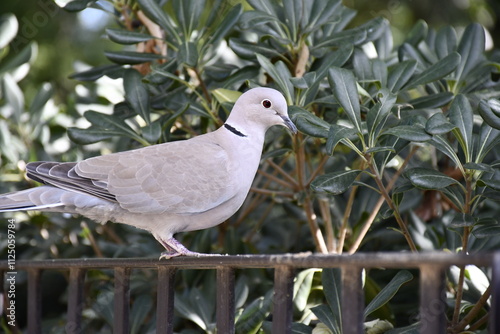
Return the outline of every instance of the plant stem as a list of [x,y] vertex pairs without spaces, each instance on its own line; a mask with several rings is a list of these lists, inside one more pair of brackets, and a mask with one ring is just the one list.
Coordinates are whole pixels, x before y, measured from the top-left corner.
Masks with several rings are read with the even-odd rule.
[[452,329],[454,333],[458,333],[464,330],[467,325],[475,318],[482,309],[487,302],[491,294],[491,289],[492,291],[491,283],[490,286],[487,288],[478,301],[465,317],[455,326]]
[[[451,326],[453,328],[457,327],[459,321],[461,301],[462,301],[465,275],[465,266],[461,266],[460,269],[459,279],[457,285],[457,290],[456,295],[455,304]],[[472,186],[471,177],[466,177],[465,198],[463,210],[463,214],[470,214],[470,203],[472,190]],[[469,237],[471,230],[471,226],[464,226],[464,231],[462,239],[462,253],[467,254],[468,250],[468,243]]]
[[413,252],[417,252],[417,248],[412,238],[406,225],[401,216],[397,207],[394,203],[389,195],[390,188],[394,186],[396,176],[398,177],[406,165],[404,165],[399,169],[394,178],[393,177],[394,182],[390,183],[387,188],[384,185],[382,179],[371,157],[368,162],[369,167],[371,171],[375,176],[374,178],[380,191],[382,196],[392,211],[394,216],[400,228],[402,233],[406,240],[410,248]]
[[326,245],[325,240],[319,227],[317,223],[316,216],[314,212],[311,200],[309,196],[305,198],[304,207],[306,214],[307,220],[310,228],[317,251],[324,254],[329,253]]
[[316,250],[321,253],[328,253],[328,250],[321,229],[319,228],[312,204],[312,196],[305,179],[305,166],[307,162],[304,145],[303,144],[303,135],[299,132],[294,138],[294,146],[296,154],[297,180],[298,191],[305,194],[304,202],[303,206],[306,214],[306,218],[315,244]]
[[326,237],[326,244],[328,253],[337,253],[337,248],[335,244],[335,241],[333,225],[330,208],[330,202],[328,198],[318,198],[321,213],[325,227]]
[[[372,212],[363,226],[359,234],[354,243],[349,250],[349,254],[352,254],[356,252],[365,236],[369,230],[371,226],[382,206],[384,202],[385,198],[382,194],[372,210]],[[387,192],[390,192],[393,187],[408,164],[412,156],[415,154],[419,147],[414,145],[411,150],[405,159],[400,167],[396,172],[385,188]]]

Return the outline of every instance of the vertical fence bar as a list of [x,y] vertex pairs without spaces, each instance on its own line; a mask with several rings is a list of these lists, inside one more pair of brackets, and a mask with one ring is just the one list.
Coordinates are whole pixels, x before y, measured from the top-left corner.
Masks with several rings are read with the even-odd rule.
[[28,277],[28,304],[27,308],[28,324],[28,333],[32,334],[36,334],[41,333],[41,307],[42,303],[41,296],[41,270],[33,268],[27,269]]
[[67,333],[73,333],[77,334],[82,332],[81,324],[82,320],[83,300],[83,295],[85,275],[86,271],[81,268],[71,268],[69,277],[68,298],[68,308],[67,323],[65,328]]
[[293,294],[293,287],[294,271],[292,267],[286,266],[278,266],[275,268],[274,281],[273,310],[273,316],[272,333],[286,334],[291,333],[291,328],[293,317],[293,306],[292,302]]
[[235,272],[233,268],[227,267],[219,267],[217,270],[217,309],[216,313],[217,323],[217,332],[220,333],[235,334]]
[[492,280],[490,284],[492,285],[492,295],[490,315],[489,322],[489,333],[500,333],[500,252],[496,252],[493,257],[492,266]]
[[114,270],[115,283],[114,290],[114,326],[113,333],[128,334],[129,332],[129,328],[130,292],[129,286],[130,284],[130,268],[124,267],[115,267]]
[[363,322],[364,298],[362,284],[362,268],[354,266],[344,266],[341,271],[342,287],[341,299],[342,321],[342,334],[359,334],[364,333]]
[[420,332],[428,334],[444,334],[446,331],[446,318],[445,313],[446,309],[445,288],[445,272],[443,267],[434,265],[420,265]]
[[157,303],[156,334],[173,334],[174,305],[174,285],[176,268],[164,266],[159,266],[158,269],[157,301]]

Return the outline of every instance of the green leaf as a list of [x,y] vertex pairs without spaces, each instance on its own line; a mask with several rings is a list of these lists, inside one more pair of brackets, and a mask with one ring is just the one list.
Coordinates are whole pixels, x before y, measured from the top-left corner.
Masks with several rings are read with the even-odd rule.
[[0,77],[0,86],[1,90],[2,104],[6,104],[10,110],[12,114],[13,119],[17,124],[21,123],[21,115],[23,114],[25,105],[25,99],[24,94],[12,75],[7,73],[2,77]]
[[340,327],[336,321],[335,320],[335,316],[331,310],[327,305],[317,305],[319,306],[312,307],[311,310],[321,323],[325,324],[332,332],[336,334],[340,334]]
[[449,226],[453,228],[466,227],[475,225],[477,221],[476,220],[472,215],[463,213],[456,213]]
[[339,5],[341,4],[341,1],[321,0],[312,1],[312,6],[310,11],[310,15],[306,22],[303,22],[307,25],[304,28],[304,33],[308,33],[318,29],[325,23],[334,21],[338,20],[336,13],[339,9]]
[[457,36],[456,32],[454,28],[450,26],[445,26],[439,30],[436,36],[435,43],[435,49],[437,56],[441,59],[453,52],[457,50]]
[[358,132],[362,132],[358,92],[353,72],[343,68],[333,67],[329,69],[329,82],[335,97],[344,110]]
[[405,43],[407,43],[416,47],[423,40],[427,37],[428,30],[428,26],[426,22],[422,20],[418,20],[417,22],[412,28],[407,35],[405,39]]
[[259,54],[267,58],[271,59],[277,57],[283,57],[277,50],[271,48],[270,49],[268,45],[260,43],[253,43],[243,40],[235,38],[231,38],[229,41],[229,47],[240,57],[244,59],[255,59],[256,55]]
[[215,32],[211,33],[207,42],[208,45],[215,45],[227,35],[229,31],[233,29],[234,25],[238,22],[243,11],[243,6],[239,3],[230,9],[227,13],[224,18],[219,24],[215,25]]
[[247,306],[243,312],[238,318],[235,325],[236,331],[238,333],[257,333],[261,326],[261,325],[270,312],[272,303],[272,299],[268,293],[265,297],[260,297],[255,300]]
[[479,163],[482,162],[486,155],[496,146],[500,143],[500,130],[495,129],[491,127],[484,121],[480,129],[480,135],[478,148],[476,156],[475,161]]
[[95,126],[102,129],[121,136],[125,136],[133,139],[141,143],[144,143],[144,140],[123,120],[115,116],[111,115],[104,114],[96,111],[89,110],[84,113],[84,117],[91,123]]
[[442,107],[448,104],[454,97],[453,93],[449,92],[443,92],[424,96],[408,101],[408,104],[412,105],[413,109],[430,109]]
[[477,225],[473,227],[472,234],[477,238],[487,238],[498,237],[500,234],[500,225],[496,224],[482,225]]
[[309,296],[311,292],[313,278],[315,273],[321,270],[314,268],[310,268],[312,269],[307,269],[300,272],[296,277],[294,284],[293,301],[293,305],[294,303],[296,309],[301,312],[305,310],[307,306]]
[[415,168],[409,169],[403,173],[410,181],[413,185],[419,188],[437,190],[445,188],[453,184],[459,184],[458,181],[434,169],[422,168]]
[[327,138],[330,127],[330,124],[320,118],[316,116],[311,112],[299,107],[295,106],[290,106],[289,109],[291,119],[300,131],[306,134],[314,137]]
[[433,65],[429,67],[413,78],[404,89],[409,89],[435,81],[443,78],[447,75],[455,70],[459,64],[461,58],[459,54],[455,52],[453,52]]
[[283,0],[283,9],[285,21],[291,36],[290,37],[292,41],[297,41],[298,35],[298,29],[300,28],[300,24],[303,18],[302,17],[304,11],[303,4],[303,0]]
[[472,148],[473,142],[472,138],[473,122],[473,113],[472,108],[467,98],[463,95],[457,95],[451,105],[449,113],[450,122],[454,124],[456,127],[453,131],[463,150],[465,154],[466,158],[466,162],[470,162],[472,158]]
[[19,25],[15,15],[8,13],[9,14],[4,14],[0,16],[0,50],[4,48],[14,39],[17,34],[18,29]]
[[286,99],[288,104],[292,104],[294,100],[294,90],[293,86],[290,81],[291,75],[285,64],[281,61],[279,61],[274,65],[265,57],[263,55],[257,54],[257,59],[259,63],[262,67],[276,83],[284,95]]
[[424,127],[419,124],[415,124],[413,125],[401,125],[390,128],[386,130],[381,134],[386,135],[393,135],[400,138],[410,141],[419,142],[425,142],[433,138],[425,131]]
[[191,1],[181,0],[173,0],[172,2],[176,20],[179,24],[182,29],[185,38],[187,41],[199,23],[201,14],[206,7],[206,1],[204,0]]
[[485,48],[485,36],[484,29],[479,23],[473,23],[466,27],[459,44],[457,51],[461,55],[461,60],[455,72],[454,77],[457,81],[463,80],[467,74],[477,66],[479,62],[483,60],[484,56],[483,55]]
[[414,60],[407,60],[402,62],[401,62],[396,65],[390,69],[388,76],[387,83],[387,87],[391,92],[396,93],[407,83],[414,73],[418,63]]
[[178,54],[177,56],[179,63],[185,64],[186,66],[191,67],[193,68],[197,66],[198,62],[198,57],[199,57],[196,44],[192,42],[186,42],[182,44],[181,44],[179,48]]
[[95,126],[91,126],[90,128],[84,129],[73,127],[67,128],[67,133],[70,140],[80,145],[86,145],[96,143],[108,139],[112,138],[113,136],[117,136],[122,135],[122,131],[112,131],[100,128]]
[[98,0],[75,0],[66,4],[63,8],[65,10],[69,12],[76,12],[81,11],[85,9],[90,6]]
[[447,120],[443,113],[439,112],[437,112],[427,120],[425,127],[425,131],[430,134],[432,135],[445,134],[451,131],[455,128],[455,125],[454,125]]
[[167,33],[167,35],[172,37],[176,40],[177,44],[181,44],[181,39],[178,33],[178,29],[172,21],[170,17],[166,13],[158,4],[155,0],[137,0],[137,2],[144,13],[154,22],[161,26]]
[[365,151],[367,152],[364,152],[368,154],[373,153],[386,152],[388,151],[392,153],[396,153],[396,149],[395,151],[394,147],[388,146],[384,146],[378,147],[380,146],[374,146],[376,147],[372,147]]
[[37,53],[38,47],[35,42],[32,42],[27,45],[20,51],[11,58],[1,64],[0,65],[0,74],[16,69],[20,66],[33,60]]
[[483,183],[483,184],[489,188],[494,189],[492,190],[500,191],[500,180],[494,178],[490,178],[484,177],[479,180]]
[[388,89],[381,89],[378,94],[378,101],[369,111],[367,115],[367,125],[369,133],[369,146],[375,146],[375,139],[377,138],[384,127],[388,116],[390,112],[396,101],[396,95],[391,93]]
[[151,53],[147,53],[128,51],[106,51],[104,53],[107,58],[113,62],[120,64],[129,64],[133,65],[148,62],[152,62],[159,59],[165,58],[161,55]]
[[146,87],[142,81],[142,77],[140,73],[134,69],[127,69],[124,74],[124,84],[125,96],[127,101],[135,112],[142,117],[147,124],[150,124],[150,99],[149,94]]
[[122,29],[116,29],[108,28],[105,30],[110,40],[119,44],[129,45],[147,41],[156,38],[151,35]]
[[317,49],[326,47],[339,46],[346,43],[357,45],[364,44],[368,42],[373,41],[379,37],[387,26],[387,20],[380,16],[352,29],[346,30],[333,34],[329,37],[324,38],[318,43],[311,47],[311,51]]
[[364,320],[372,313],[390,301],[394,296],[403,284],[408,282],[413,279],[413,275],[407,270],[403,270],[398,272],[392,280],[376,295],[364,310]]
[[490,99],[488,100],[481,100],[478,109],[479,113],[486,123],[493,128],[500,130],[500,101],[495,99]]
[[332,124],[329,131],[326,146],[327,153],[331,155],[340,141],[345,143],[345,138],[349,139],[357,137],[358,134],[355,129],[342,126],[336,124]]
[[35,97],[32,101],[30,107],[30,114],[33,115],[37,113],[40,113],[41,111],[52,96],[54,92],[54,88],[52,84],[48,83],[44,83],[37,93]]
[[329,194],[336,195],[340,194],[348,190],[349,188],[354,182],[361,171],[359,170],[348,170],[346,171],[341,171],[330,173],[325,174],[318,177],[311,183],[311,189],[316,192],[325,192]]
[[141,128],[141,132],[143,137],[151,144],[153,144],[157,143],[161,136],[161,127],[160,122],[156,121],[154,122]]
[[[119,65],[101,65],[103,66],[98,66],[85,71],[72,74],[69,77],[76,80],[83,81],[95,81],[104,75],[113,76],[123,71],[123,67]],[[119,75],[120,77],[123,75]]]
[[431,140],[430,143],[440,151],[449,157],[456,165],[461,171],[463,175],[465,175],[465,171],[463,169],[462,163],[456,153],[454,149],[446,139],[439,135],[434,135]]
[[463,167],[467,169],[480,171],[484,172],[493,173],[494,171],[494,170],[490,165],[483,163],[476,163],[471,162],[463,164]]
[[334,326],[330,328],[336,333],[341,333],[341,285],[341,272],[339,268],[324,268],[322,272],[322,282],[324,294],[331,311],[333,314],[332,321]]
[[175,310],[185,318],[193,322],[205,331],[207,329],[207,325],[203,319],[202,315],[198,314],[190,304],[189,299],[179,297],[179,294],[175,294],[174,300],[174,304]]

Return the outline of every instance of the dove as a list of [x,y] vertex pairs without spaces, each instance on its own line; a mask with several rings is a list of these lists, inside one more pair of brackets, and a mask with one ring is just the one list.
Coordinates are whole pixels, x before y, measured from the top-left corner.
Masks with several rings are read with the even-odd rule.
[[133,150],[99,156],[76,162],[31,162],[26,165],[27,177],[44,185],[24,190],[0,195],[0,212],[32,210],[78,214],[104,224],[108,221],[125,224],[149,231],[165,249],[159,259],[179,256],[198,256],[207,255],[191,251],[174,238],[175,233],[205,229],[218,225],[233,215],[241,206],[246,198],[260,163],[266,131],[273,125],[286,126],[293,134],[298,130],[288,116],[286,100],[279,91],[269,88],[261,87],[248,90],[237,99],[225,123],[215,131],[188,139],[149,146]]

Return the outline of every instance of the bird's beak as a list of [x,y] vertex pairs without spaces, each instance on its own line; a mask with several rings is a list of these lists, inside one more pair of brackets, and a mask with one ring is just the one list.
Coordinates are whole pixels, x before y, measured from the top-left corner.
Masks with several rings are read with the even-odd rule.
[[293,134],[297,134],[298,131],[296,127],[289,117],[284,115],[280,115],[281,118],[283,119],[284,123],[285,126],[288,127]]

